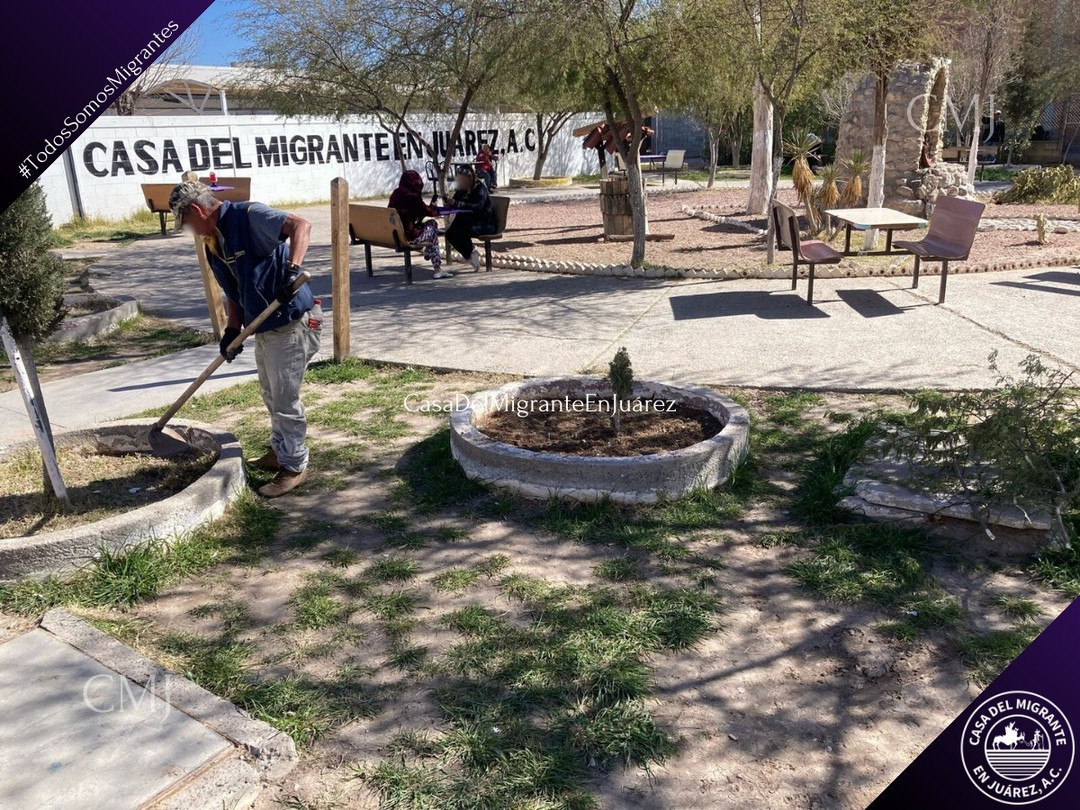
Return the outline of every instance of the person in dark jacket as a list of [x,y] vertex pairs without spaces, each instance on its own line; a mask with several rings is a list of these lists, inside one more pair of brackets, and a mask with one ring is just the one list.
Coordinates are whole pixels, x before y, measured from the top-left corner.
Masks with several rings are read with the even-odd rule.
[[480,149],[476,160],[476,164],[479,175],[484,179],[489,190],[495,190],[497,187],[497,168],[498,157],[489,145],[485,144]]
[[455,192],[451,200],[452,207],[463,212],[454,215],[453,220],[447,228],[446,236],[451,245],[468,261],[472,264],[474,272],[479,271],[479,255],[472,242],[472,236],[496,233],[495,211],[487,188],[477,177],[472,167],[467,165],[461,165],[456,168],[455,177]]
[[451,277],[452,273],[441,269],[441,255],[438,242],[438,222],[434,219],[439,213],[436,207],[425,202],[422,193],[424,182],[420,174],[414,170],[406,170],[402,175],[398,186],[391,195],[388,206],[398,212],[407,238],[410,242],[424,247],[423,256],[432,263],[435,279]]

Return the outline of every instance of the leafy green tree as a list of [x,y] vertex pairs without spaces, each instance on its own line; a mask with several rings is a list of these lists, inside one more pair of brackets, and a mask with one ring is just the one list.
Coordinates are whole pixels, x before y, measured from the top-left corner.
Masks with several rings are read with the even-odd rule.
[[[901,61],[926,58],[942,43],[941,19],[946,9],[946,0],[907,0],[899,3],[894,0],[846,0],[839,18],[842,23],[837,44],[838,52],[845,55],[851,62],[844,67],[868,71],[874,77],[875,89],[874,122],[870,174],[868,184],[868,207],[881,207],[884,202],[884,184],[887,132],[887,98],[892,74]],[[867,246],[874,244],[876,231],[869,231],[867,237]]]
[[677,96],[678,83],[683,79],[676,68],[680,61],[675,55],[688,46],[679,4],[662,0],[561,0],[559,17],[567,28],[553,34],[575,43],[577,57],[583,61],[588,98],[602,109],[613,133],[623,123],[629,128],[629,144],[616,138],[615,145],[626,166],[634,233],[630,265],[637,269],[644,266],[648,216],[640,165],[644,121],[656,107]]
[[698,2],[687,7],[688,29],[697,39],[693,48],[680,55],[686,60],[681,70],[684,77],[676,103],[683,113],[695,119],[705,131],[709,149],[709,188],[714,186],[721,141],[728,141],[733,168],[739,166],[743,134],[749,124],[752,114],[752,78],[746,68],[747,55],[740,41],[730,37],[717,38],[712,28],[714,13],[710,3]]
[[[373,114],[398,142],[404,137],[420,144],[438,169],[443,192],[460,144],[460,135],[466,114],[484,101],[484,95],[504,72],[511,70],[518,54],[517,35],[523,12],[510,0],[419,0],[406,4],[372,4],[355,0],[311,0],[302,4],[282,4],[274,0],[255,0],[237,15],[239,30],[251,44],[244,56],[260,67],[251,76],[261,83],[263,102],[285,115],[332,115]],[[413,124],[433,113],[451,114],[455,119],[446,144],[434,144],[430,133]],[[404,149],[394,149],[402,163]]]
[[[63,262],[49,251],[52,246],[51,220],[47,210],[44,192],[36,182],[0,215],[0,327],[5,333],[5,350],[17,350],[26,365],[30,393],[36,401],[49,443],[52,444],[52,433],[33,357],[33,343],[52,333],[61,322],[66,312],[63,299],[65,284]],[[45,475],[46,492],[52,489],[50,479]]]

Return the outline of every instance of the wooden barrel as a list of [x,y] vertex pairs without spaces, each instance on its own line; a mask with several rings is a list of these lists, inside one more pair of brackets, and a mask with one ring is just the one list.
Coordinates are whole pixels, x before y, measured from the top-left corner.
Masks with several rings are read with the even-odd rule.
[[628,179],[624,176],[607,178],[600,181],[600,204],[605,236],[618,235],[627,235],[633,233],[633,221],[628,192]]

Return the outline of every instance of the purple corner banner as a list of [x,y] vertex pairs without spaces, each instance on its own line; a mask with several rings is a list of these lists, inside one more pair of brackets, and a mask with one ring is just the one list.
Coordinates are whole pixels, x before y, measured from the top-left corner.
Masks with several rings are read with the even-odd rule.
[[9,104],[0,163],[0,211],[6,209],[50,164],[61,157],[74,140],[151,64],[212,4],[212,0],[175,0],[165,3],[142,0],[110,0],[104,4],[78,0],[39,0],[6,4],[4,12],[5,43],[0,57]]
[[1080,598],[1051,623],[1019,657],[915,759],[870,806],[871,810],[926,808],[983,808],[1030,807],[1035,810],[1080,809],[1080,764],[1076,760],[1077,735],[1080,731]]

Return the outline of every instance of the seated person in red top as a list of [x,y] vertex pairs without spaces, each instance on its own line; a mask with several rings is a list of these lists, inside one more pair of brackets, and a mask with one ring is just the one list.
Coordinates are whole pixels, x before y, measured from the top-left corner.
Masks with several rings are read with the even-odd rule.
[[498,159],[489,145],[485,144],[481,146],[476,162],[478,173],[485,182],[488,188],[492,190],[497,189],[497,177],[496,166]]
[[420,174],[413,170],[406,170],[402,175],[399,184],[390,197],[388,207],[396,209],[401,219],[407,239],[412,243],[424,246],[424,257],[431,261],[436,279],[452,277],[452,273],[441,269],[441,255],[438,244],[437,221],[433,218],[438,215],[438,209],[424,201],[422,193],[424,182]]

